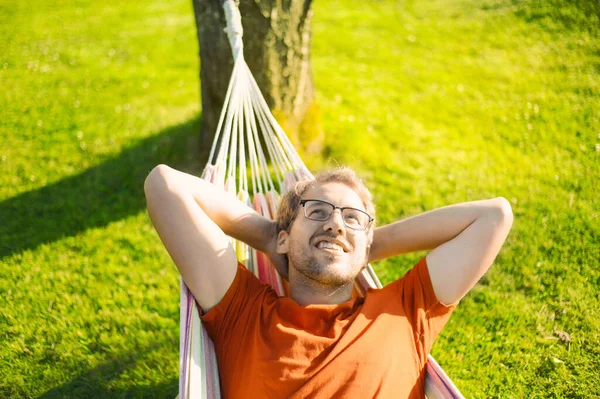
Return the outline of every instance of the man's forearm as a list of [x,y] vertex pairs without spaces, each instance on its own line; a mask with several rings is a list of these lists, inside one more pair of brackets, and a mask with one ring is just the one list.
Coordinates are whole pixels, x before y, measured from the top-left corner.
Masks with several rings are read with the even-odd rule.
[[430,211],[377,228],[374,233],[374,238],[369,258],[371,262],[406,253],[422,250],[430,250],[454,238],[480,217],[495,217],[501,213],[498,199],[491,199],[457,204],[444,207]]
[[185,196],[191,196],[198,205],[212,221],[222,229],[224,233],[257,249],[263,250],[274,229],[274,223],[268,219],[258,214],[252,209],[238,200],[233,194],[227,192],[213,184],[197,177],[163,166],[158,172],[164,174],[163,179],[170,195]]

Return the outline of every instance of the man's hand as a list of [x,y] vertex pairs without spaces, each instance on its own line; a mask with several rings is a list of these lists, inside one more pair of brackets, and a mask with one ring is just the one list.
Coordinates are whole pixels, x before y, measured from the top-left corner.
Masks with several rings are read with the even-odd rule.
[[271,224],[267,230],[267,234],[268,240],[263,250],[275,268],[282,277],[287,281],[289,281],[289,270],[288,259],[287,255],[277,253],[277,233],[276,222],[273,220]]

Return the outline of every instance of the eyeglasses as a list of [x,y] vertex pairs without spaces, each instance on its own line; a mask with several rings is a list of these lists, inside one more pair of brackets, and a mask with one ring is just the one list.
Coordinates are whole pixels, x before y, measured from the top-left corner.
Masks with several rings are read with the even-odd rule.
[[325,201],[308,199],[306,200],[301,200],[300,204],[304,209],[304,214],[307,219],[318,221],[327,221],[336,209],[340,209],[343,222],[345,226],[354,230],[363,231],[367,229],[374,219],[374,218],[364,211],[355,208],[347,207],[339,207]]

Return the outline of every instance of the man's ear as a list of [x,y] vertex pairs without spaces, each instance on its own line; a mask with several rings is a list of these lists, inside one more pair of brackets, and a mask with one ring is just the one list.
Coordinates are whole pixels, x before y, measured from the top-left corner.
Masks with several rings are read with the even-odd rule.
[[283,230],[278,233],[277,241],[277,245],[276,252],[279,254],[287,254],[289,251],[289,244],[288,242],[289,238],[289,234],[287,231]]

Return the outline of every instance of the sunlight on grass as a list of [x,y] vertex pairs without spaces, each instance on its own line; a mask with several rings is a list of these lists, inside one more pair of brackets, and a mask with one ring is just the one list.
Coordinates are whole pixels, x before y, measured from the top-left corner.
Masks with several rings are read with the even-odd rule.
[[[600,70],[599,9],[592,1],[482,1],[315,1],[312,60],[319,106],[326,135],[322,159],[310,159],[310,168],[347,164],[357,168],[373,188],[381,224],[451,203],[503,196],[511,202],[516,219],[511,233],[493,268],[460,304],[432,352],[466,397],[559,397],[582,398],[599,396],[600,360],[599,176],[600,168]],[[174,397],[178,390],[179,276],[146,216],[142,182],[152,166],[163,162],[198,174],[201,157],[197,150],[200,116],[197,48],[192,3],[181,1],[161,3],[150,0],[144,3],[64,1],[57,4],[10,2],[3,7],[0,47],[1,108],[0,141],[0,330],[0,397]],[[424,254],[417,253],[373,265],[384,283],[399,277]]]

